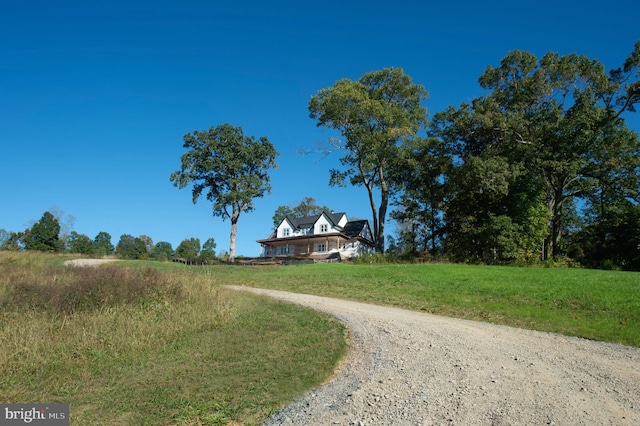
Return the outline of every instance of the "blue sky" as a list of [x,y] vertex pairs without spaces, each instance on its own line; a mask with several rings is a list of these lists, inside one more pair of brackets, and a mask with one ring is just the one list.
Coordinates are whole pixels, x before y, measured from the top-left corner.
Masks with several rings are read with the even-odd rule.
[[[349,216],[371,219],[365,189],[328,187],[329,169],[338,166],[338,156],[298,155],[300,148],[310,148],[332,135],[308,117],[307,103],[312,95],[342,78],[357,79],[367,72],[388,67],[400,67],[431,94],[425,105],[431,114],[484,94],[476,82],[488,64],[495,65],[512,49],[528,50],[539,56],[547,52],[578,53],[601,60],[608,69],[620,66],[640,37],[637,19],[640,6],[635,0],[620,0],[612,8],[595,1],[478,1],[438,2],[408,1],[248,1],[222,2],[183,0],[177,1],[0,1],[0,228],[19,232],[53,206],[76,218],[73,229],[92,238],[100,231],[110,232],[114,246],[122,234],[149,235],[154,242],[169,241],[175,248],[184,238],[216,239],[217,251],[228,250],[230,222],[212,216],[210,203],[204,198],[193,206],[189,189],[177,190],[168,179],[171,172],[179,169],[183,135],[224,123],[242,127],[247,135],[266,136],[280,153],[278,170],[271,173],[273,192],[256,202],[256,210],[239,218],[237,255],[258,256],[257,239],[269,236],[273,213],[279,205],[294,205],[307,196]],[[629,127],[640,132],[640,119],[637,114],[627,116]]]

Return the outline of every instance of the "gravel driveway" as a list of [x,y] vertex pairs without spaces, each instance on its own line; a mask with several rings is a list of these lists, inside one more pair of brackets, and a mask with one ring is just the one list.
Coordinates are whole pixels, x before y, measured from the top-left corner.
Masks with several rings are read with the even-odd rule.
[[346,324],[350,334],[350,354],[331,381],[278,411],[266,421],[265,425],[587,425],[640,425],[640,349],[618,345],[471,321],[442,317],[400,309],[300,294],[233,286],[232,289],[247,291],[296,303],[331,314]]
[[64,266],[83,267],[96,267],[102,264],[119,261],[118,259],[75,259],[73,260],[69,260],[64,262]]

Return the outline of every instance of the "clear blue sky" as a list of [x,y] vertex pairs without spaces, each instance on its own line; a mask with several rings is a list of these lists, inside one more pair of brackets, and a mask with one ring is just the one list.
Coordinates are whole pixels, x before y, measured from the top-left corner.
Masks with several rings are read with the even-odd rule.
[[[388,67],[400,67],[431,94],[426,106],[431,114],[483,94],[476,81],[488,64],[496,65],[512,49],[528,50],[539,56],[547,52],[580,53],[601,60],[608,69],[620,66],[640,37],[639,2],[632,0],[604,3],[593,0],[573,1],[460,1],[456,2],[312,0],[278,1],[88,1],[0,0],[0,228],[19,232],[53,206],[76,218],[74,229],[93,238],[100,231],[109,232],[115,245],[122,234],[149,235],[155,242],[168,240],[175,248],[185,237],[216,238],[217,251],[228,250],[230,222],[212,216],[210,203],[204,198],[193,206],[189,189],[178,190],[169,182],[169,174],[180,167],[183,134],[225,123],[241,126],[248,135],[267,136],[280,153],[278,170],[272,173],[273,192],[256,202],[256,210],[239,219],[237,254],[251,256],[260,254],[255,240],[269,235],[274,211],[280,205],[294,205],[307,196],[349,216],[371,219],[365,189],[328,187],[329,169],[338,165],[338,157],[298,156],[297,151],[327,139],[330,134],[308,117],[307,103],[312,95],[342,78],[357,79],[367,72]],[[630,127],[640,132],[639,114],[627,116]]]

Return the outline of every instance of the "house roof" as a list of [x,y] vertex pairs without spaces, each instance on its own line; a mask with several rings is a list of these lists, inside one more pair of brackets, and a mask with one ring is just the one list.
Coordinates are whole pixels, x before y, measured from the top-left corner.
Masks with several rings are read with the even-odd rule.
[[368,220],[357,220],[355,221],[351,221],[346,224],[342,232],[346,235],[351,238],[356,237],[360,235],[364,227],[368,225]]
[[323,212],[323,213],[317,215],[297,218],[288,215],[285,219],[289,221],[293,225],[295,229],[298,229],[312,227],[315,223],[323,214],[326,215],[333,225],[336,225],[340,220],[340,219],[347,214],[343,212],[337,213],[327,213]]
[[[318,215],[298,218],[287,216],[283,221],[287,221],[296,229],[307,228],[311,228],[323,214],[331,221],[334,226],[334,232],[326,234],[314,235],[296,235],[285,237],[277,237],[277,230],[273,232],[265,239],[256,241],[263,243],[275,241],[289,241],[303,239],[315,238],[333,235],[342,235],[350,239],[356,238],[364,242],[369,245],[373,245],[373,242],[368,239],[365,235],[370,235],[370,230],[368,220],[358,220],[347,222],[344,227],[336,226],[342,217],[347,215],[342,212],[341,213],[323,213]],[[367,228],[368,232],[363,234],[364,228]]]

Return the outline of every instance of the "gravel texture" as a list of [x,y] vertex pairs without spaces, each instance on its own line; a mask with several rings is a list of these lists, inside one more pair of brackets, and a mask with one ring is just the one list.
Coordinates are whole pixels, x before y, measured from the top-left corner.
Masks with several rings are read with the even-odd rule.
[[350,353],[330,381],[274,413],[264,424],[269,425],[591,425],[640,425],[640,349],[636,348],[484,323],[437,316],[405,310],[322,297],[234,286],[230,287],[300,304],[335,316],[349,328]]
[[96,267],[102,264],[107,263],[119,261],[118,259],[76,259],[70,260],[64,262],[64,266],[81,267]]

